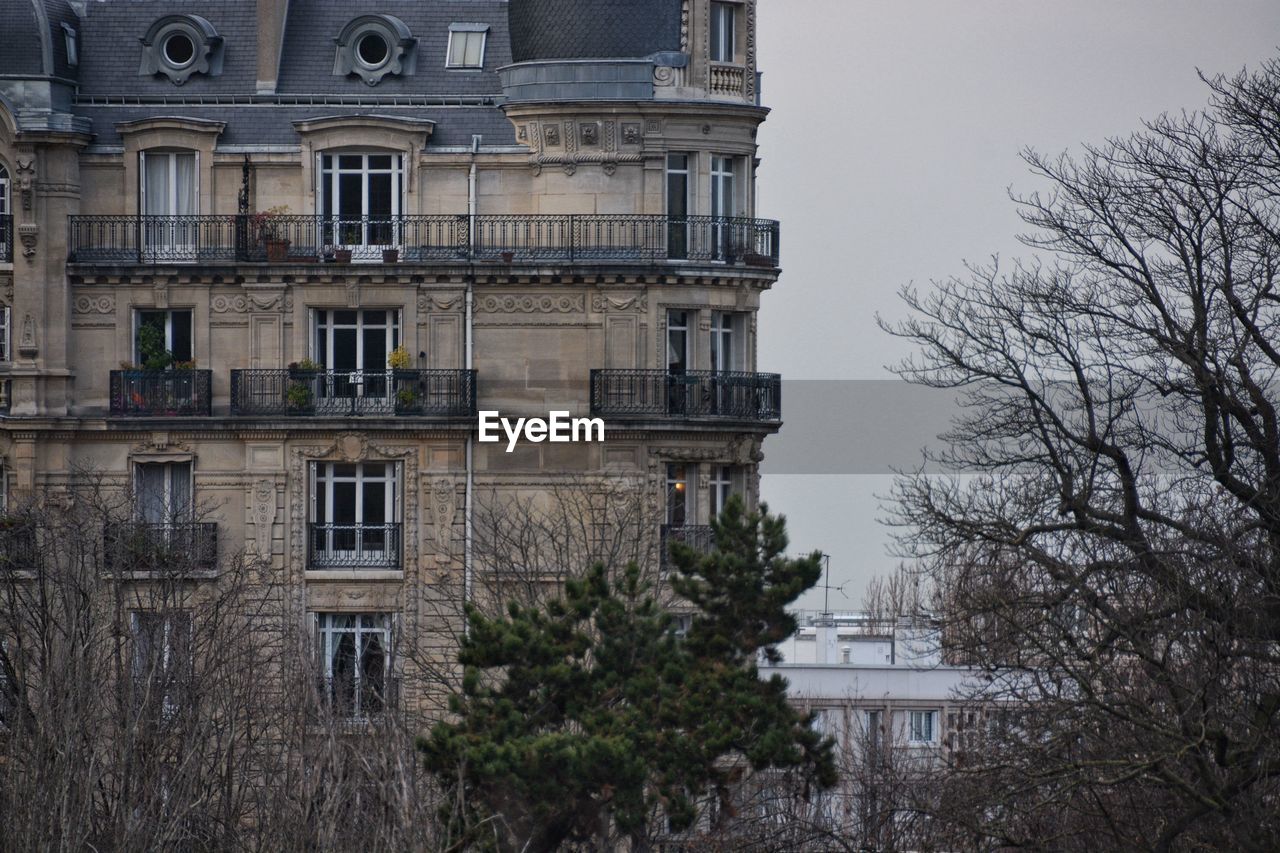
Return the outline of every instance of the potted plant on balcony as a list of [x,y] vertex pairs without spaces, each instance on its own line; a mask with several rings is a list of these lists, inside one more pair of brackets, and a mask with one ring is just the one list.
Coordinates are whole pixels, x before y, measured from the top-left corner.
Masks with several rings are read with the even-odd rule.
[[337,247],[334,251],[335,262],[339,264],[347,264],[351,263],[353,252],[350,248]]
[[301,414],[311,412],[314,407],[314,393],[315,377],[324,369],[322,365],[308,358],[290,363],[288,367],[289,381],[285,389],[286,407],[289,412]]
[[417,401],[417,395],[412,385],[416,378],[411,370],[412,358],[408,350],[404,345],[399,345],[387,355],[387,363],[393,388],[397,389],[395,393],[396,405],[397,410],[411,409]]
[[382,250],[382,258],[384,263],[393,264],[398,263],[399,251],[398,247],[389,247]]
[[265,246],[267,259],[270,263],[286,262],[291,241],[286,238],[284,217],[289,213],[289,205],[278,205],[252,215],[251,225],[258,241]]

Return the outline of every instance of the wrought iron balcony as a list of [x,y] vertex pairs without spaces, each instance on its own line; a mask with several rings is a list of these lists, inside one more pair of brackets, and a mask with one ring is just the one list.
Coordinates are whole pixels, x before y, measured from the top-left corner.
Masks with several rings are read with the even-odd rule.
[[39,561],[40,552],[37,546],[37,526],[32,519],[23,517],[9,517],[0,512],[0,572],[7,571],[21,572],[35,569]]
[[212,374],[210,370],[175,369],[171,370],[116,370],[110,372],[110,415],[115,416],[138,417],[170,417],[209,416],[211,412],[212,388]]
[[448,261],[468,261],[560,263],[689,261],[776,267],[779,259],[779,224],[772,220],[732,217],[595,214],[407,215],[380,217],[261,216],[235,214],[199,216],[126,216],[74,215],[69,218],[69,262],[78,264],[307,263],[330,261],[425,263]]
[[0,214],[0,262],[12,262],[14,257],[13,252],[13,216],[10,214]]
[[446,369],[424,370],[399,369],[376,371],[323,371],[296,369],[251,369],[231,371],[231,409],[233,415],[252,416],[346,417],[353,416],[440,417],[468,417],[476,412],[475,371]]
[[400,570],[402,566],[401,537],[401,523],[377,524],[312,524],[308,525],[307,569],[315,570]]
[[212,572],[217,570],[217,524],[212,522],[184,522],[162,523],[132,521],[108,525],[104,534],[104,565],[109,572],[148,572],[174,574],[194,572]]
[[710,553],[714,548],[714,539],[713,528],[708,525],[661,525],[660,532],[661,566],[665,572],[675,567],[671,555],[670,547],[673,542],[682,543],[700,553]]
[[599,369],[591,371],[591,410],[593,414],[622,418],[682,420],[711,419],[774,424],[781,419],[781,377],[777,374],[738,372],[691,371],[679,373],[660,370],[632,369]]

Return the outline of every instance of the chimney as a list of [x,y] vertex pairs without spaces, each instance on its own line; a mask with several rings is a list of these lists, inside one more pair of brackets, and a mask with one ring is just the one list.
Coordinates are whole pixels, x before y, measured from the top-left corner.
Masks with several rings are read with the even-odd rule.
[[257,77],[256,90],[258,94],[275,94],[277,86],[288,7],[288,0],[257,0]]

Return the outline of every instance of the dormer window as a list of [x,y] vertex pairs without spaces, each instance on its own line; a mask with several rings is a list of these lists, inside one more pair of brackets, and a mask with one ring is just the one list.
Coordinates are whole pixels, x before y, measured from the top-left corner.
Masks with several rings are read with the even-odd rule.
[[73,67],[78,65],[78,51],[77,32],[75,28],[65,23],[60,25],[63,32],[67,65]]
[[415,73],[416,57],[416,40],[403,22],[391,15],[364,15],[349,22],[335,40],[336,50],[333,74],[337,76],[357,75],[369,86],[377,85],[385,76],[408,75]]
[[173,15],[157,20],[141,39],[143,47],[139,74],[144,77],[160,73],[176,85],[182,85],[194,74],[220,75],[222,68],[222,40],[208,20],[196,15]]
[[488,25],[475,23],[455,23],[450,25],[450,35],[447,56],[446,67],[452,69],[483,69],[485,48]]

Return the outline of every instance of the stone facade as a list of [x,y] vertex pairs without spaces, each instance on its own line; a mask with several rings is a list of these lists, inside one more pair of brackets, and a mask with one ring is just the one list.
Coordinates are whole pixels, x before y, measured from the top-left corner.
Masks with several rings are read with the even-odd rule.
[[[756,315],[777,274],[777,224],[755,219],[756,129],[767,112],[756,104],[754,0],[663,0],[680,22],[678,41],[659,54],[588,59],[552,56],[513,65],[506,3],[406,3],[212,2],[188,31],[170,3],[78,3],[3,0],[0,19],[27,21],[38,56],[0,54],[0,212],[12,249],[0,257],[0,299],[7,317],[1,363],[0,472],[9,500],[69,490],[91,472],[118,489],[145,492],[140,471],[156,472],[169,508],[181,488],[216,527],[219,553],[247,552],[264,560],[263,578],[303,621],[312,613],[392,613],[405,637],[457,629],[433,624],[433,600],[465,596],[469,502],[479,491],[528,494],[571,478],[630,477],[663,512],[672,476],[684,477],[680,507],[665,510],[673,527],[704,526],[726,491],[755,500],[762,440],[780,426],[776,377],[756,373]],[[606,419],[604,444],[523,444],[514,452],[476,441],[475,408],[543,418],[553,409]],[[362,14],[387,19],[399,63],[376,74],[339,73],[333,40]],[[174,364],[148,365],[141,327],[161,329]],[[187,47],[171,32],[189,32],[202,63],[178,74]],[[411,364],[396,373],[385,362],[393,343],[404,346]],[[481,65],[470,68],[464,48],[483,35]],[[552,88],[520,84],[569,70]],[[721,61],[709,58],[714,10]],[[361,466],[354,488],[338,480]]]

